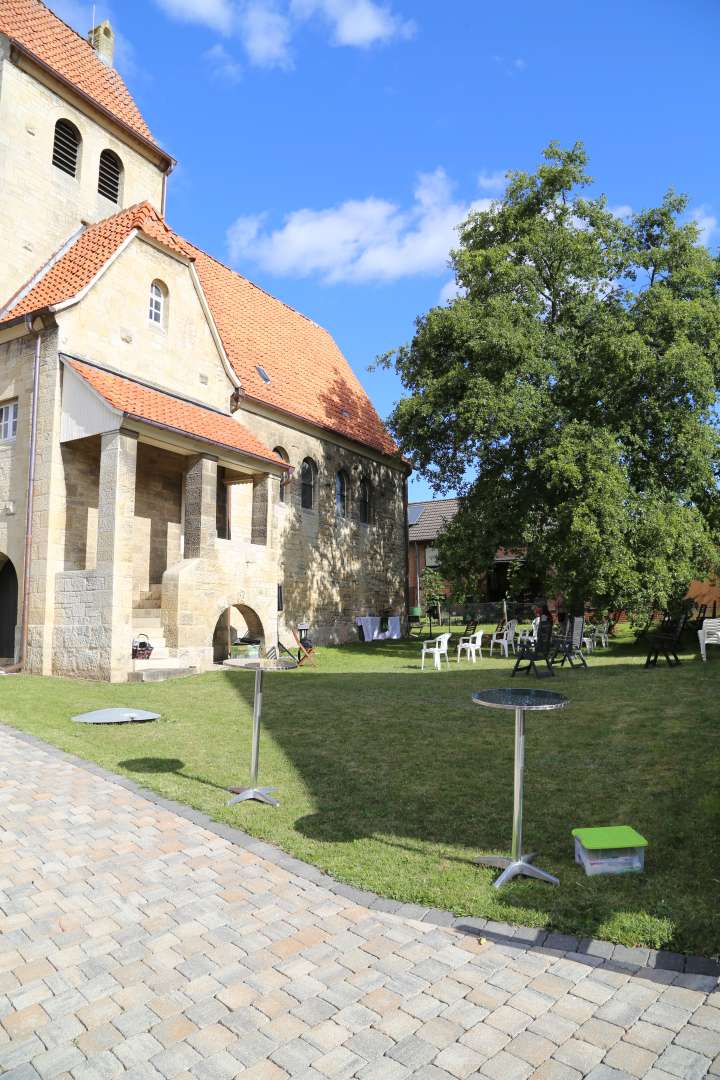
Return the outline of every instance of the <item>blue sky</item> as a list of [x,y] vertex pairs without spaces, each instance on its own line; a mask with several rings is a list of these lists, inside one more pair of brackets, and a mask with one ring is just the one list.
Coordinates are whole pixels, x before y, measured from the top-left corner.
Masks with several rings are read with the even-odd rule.
[[[720,5],[714,0],[621,0],[501,4],[472,0],[113,0],[96,0],[96,20],[109,16],[119,36],[118,62],[156,138],[180,161],[169,187],[168,219],[184,235],[331,330],[384,417],[403,391],[393,373],[366,371],[375,356],[411,338],[414,316],[447,297],[452,286],[447,261],[456,226],[472,203],[498,196],[506,169],[533,169],[546,143],[584,141],[590,156],[590,171],[613,206],[639,209],[657,202],[670,184],[685,193],[712,249],[720,244],[720,220],[717,59],[720,42]],[[50,0],[51,6],[84,33],[89,28],[93,3]],[[428,497],[426,484],[414,479],[410,497]]]

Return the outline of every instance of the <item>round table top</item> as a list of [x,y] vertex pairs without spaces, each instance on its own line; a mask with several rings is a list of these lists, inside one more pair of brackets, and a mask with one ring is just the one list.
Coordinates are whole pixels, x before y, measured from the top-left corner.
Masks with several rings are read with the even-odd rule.
[[270,659],[266,658],[244,659],[228,659],[223,662],[223,666],[248,670],[278,671],[294,669],[299,665],[294,660],[282,658]]
[[506,709],[547,710],[563,709],[570,701],[561,694],[538,689],[514,688],[495,688],[476,692],[472,694],[472,701],[476,704],[492,708]]

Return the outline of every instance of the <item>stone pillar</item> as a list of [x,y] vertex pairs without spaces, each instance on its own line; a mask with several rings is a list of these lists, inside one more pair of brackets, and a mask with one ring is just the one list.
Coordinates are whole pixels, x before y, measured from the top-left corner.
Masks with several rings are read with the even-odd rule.
[[268,544],[268,514],[270,501],[269,494],[269,477],[265,475],[253,479],[251,530],[251,543],[263,545]]
[[184,528],[184,558],[200,558],[209,553],[217,536],[217,458],[209,455],[200,455],[191,460],[185,475]]
[[137,433],[121,429],[102,434],[101,441],[96,572],[100,610],[100,648],[98,653],[101,670],[98,675],[113,682],[125,681],[131,665],[133,570],[133,538],[137,453]]

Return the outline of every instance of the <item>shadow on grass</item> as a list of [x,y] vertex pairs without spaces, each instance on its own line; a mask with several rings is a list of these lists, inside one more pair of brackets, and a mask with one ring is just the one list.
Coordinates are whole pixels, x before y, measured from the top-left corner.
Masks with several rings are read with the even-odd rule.
[[[720,833],[708,792],[715,790],[718,762],[717,677],[698,662],[647,670],[642,667],[643,648],[633,645],[605,665],[599,660],[587,670],[556,669],[556,677],[540,683],[528,675],[511,681],[508,667],[453,666],[450,673],[418,672],[418,641],[351,646],[351,650],[414,659],[416,668],[352,673],[319,669],[267,677],[262,726],[298,772],[317,810],[294,821],[294,828],[302,837],[328,845],[350,845],[368,839],[405,859],[426,859],[431,874],[467,873],[475,854],[508,851],[511,833],[513,766],[513,716],[473,706],[470,692],[485,686],[542,685],[567,695],[571,705],[561,713],[528,715],[525,785],[525,827],[528,849],[539,851],[538,865],[561,877],[560,889],[524,879],[516,880],[500,894],[506,909],[534,910],[556,927],[588,936],[611,937],[617,918],[638,927],[638,938],[683,949],[685,942],[704,940],[720,947],[714,911],[720,853],[713,857]],[[636,876],[588,878],[574,865],[571,835],[573,826],[631,824],[649,839],[645,874]],[[251,706],[252,681],[227,672],[235,691]],[[486,872],[473,869],[479,885],[490,883]]]
[[225,792],[229,789],[206,778],[190,773],[184,772],[186,762],[176,758],[143,757],[121,760],[117,763],[119,767],[134,775],[139,776],[151,774],[168,776],[175,775]]

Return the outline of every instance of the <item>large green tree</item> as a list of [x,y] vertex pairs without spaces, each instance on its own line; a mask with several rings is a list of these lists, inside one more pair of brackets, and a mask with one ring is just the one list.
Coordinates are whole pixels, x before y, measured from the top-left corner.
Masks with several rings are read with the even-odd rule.
[[414,340],[382,359],[396,368],[408,393],[396,407],[390,422],[406,455],[439,495],[456,489],[462,496],[460,511],[440,542],[444,573],[454,579],[476,580],[501,546],[525,550],[523,573],[580,605],[584,600],[639,610],[672,602],[695,576],[702,576],[716,564],[715,536],[720,519],[717,481],[720,458],[715,412],[720,358],[720,263],[700,244],[696,224],[683,221],[687,199],[670,191],[659,207],[622,219],[608,209],[605,198],[587,198],[586,154],[580,143],[568,150],[551,143],[536,173],[510,172],[505,197],[488,210],[473,212],[460,228],[460,246],[451,256],[461,295],[417,319]]

